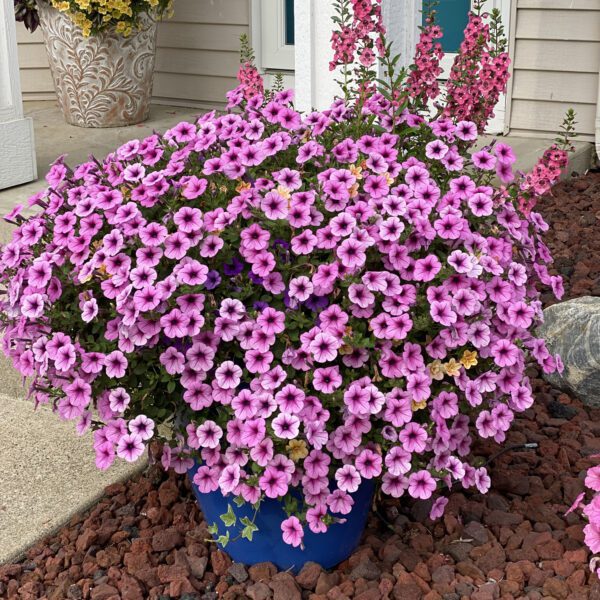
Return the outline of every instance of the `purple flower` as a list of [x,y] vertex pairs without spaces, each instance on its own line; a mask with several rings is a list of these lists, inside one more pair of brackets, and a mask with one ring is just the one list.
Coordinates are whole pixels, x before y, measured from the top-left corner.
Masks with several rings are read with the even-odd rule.
[[218,287],[221,282],[221,277],[218,272],[214,270],[210,270],[206,275],[206,279],[204,283],[204,288],[208,290],[213,290]]
[[[60,418],[73,420],[78,434],[93,426],[97,467],[105,469],[117,458],[134,461],[166,420],[174,429],[163,449],[161,464],[182,474],[196,463],[195,485],[204,493],[219,490],[253,504],[296,490],[300,501],[282,523],[285,542],[301,547],[306,526],[316,534],[353,508],[352,494],[364,479],[376,479],[384,494],[429,499],[440,483],[489,489],[487,471],[469,466],[476,436],[504,443],[517,413],[533,405],[533,391],[525,368],[533,358],[545,373],[562,369],[562,363],[531,331],[542,315],[541,287],[562,294],[562,281],[548,271],[552,258],[542,238],[549,226],[532,207],[558,177],[566,157],[558,147],[548,150],[529,174],[513,173],[514,152],[498,142],[479,150],[474,142],[506,81],[505,54],[497,55],[488,83],[459,88],[450,76],[448,98],[434,98],[439,85],[423,72],[425,63],[433,74],[439,57],[431,50],[432,25],[423,29],[418,64],[396,91],[407,103],[395,121],[386,97],[367,93],[361,103],[361,131],[357,136],[355,99],[336,99],[328,109],[300,115],[288,90],[265,95],[259,74],[249,60],[240,66],[240,86],[228,95],[229,113],[211,113],[117,148],[101,161],[91,160],[70,170],[60,158],[48,174],[52,186],[28,200],[36,213],[28,218],[17,209],[9,215],[15,227],[10,242],[0,248],[0,316],[3,348],[20,374],[30,379],[35,404],[53,403]],[[380,10],[368,15],[364,3],[350,2],[357,26],[359,62],[371,65],[379,48]],[[486,19],[472,16],[469,26],[478,35],[478,57],[491,51]],[[352,62],[345,36],[335,32],[336,62]],[[460,50],[470,70],[482,67],[468,45]],[[441,114],[431,122],[420,109],[433,101]],[[433,501],[431,518],[441,517],[446,499]]]
[[240,274],[243,270],[244,264],[238,257],[234,256],[230,263],[225,263],[223,266],[223,273],[230,277],[234,277]]
[[328,306],[329,302],[327,296],[319,296],[312,294],[305,303],[306,307],[311,310],[317,312],[323,309]]

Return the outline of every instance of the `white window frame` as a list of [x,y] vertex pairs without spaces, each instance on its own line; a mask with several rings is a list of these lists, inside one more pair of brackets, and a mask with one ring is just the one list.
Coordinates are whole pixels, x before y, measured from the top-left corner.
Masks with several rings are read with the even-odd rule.
[[295,70],[295,46],[286,44],[285,39],[286,26],[285,21],[285,0],[261,0],[253,3],[253,12],[259,13],[253,21],[258,28],[260,39],[260,67],[267,72],[289,72]]

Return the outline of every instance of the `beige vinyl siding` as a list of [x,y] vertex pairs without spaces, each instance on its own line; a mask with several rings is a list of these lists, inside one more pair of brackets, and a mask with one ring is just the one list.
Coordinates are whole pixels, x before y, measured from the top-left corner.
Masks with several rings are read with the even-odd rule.
[[577,114],[577,130],[581,141],[594,141],[596,107],[598,99],[598,76],[600,65],[600,0],[515,0],[517,4],[514,32],[513,73],[511,81],[510,130],[513,134],[525,135],[554,136],[559,127],[568,108],[573,108]]
[[24,99],[51,99],[55,97],[53,84],[49,69],[42,35],[40,30],[30,34],[21,23],[17,23],[17,32],[18,52],[22,89]]
[[[249,31],[249,0],[174,0],[175,13],[173,18],[158,25],[158,45],[154,85],[154,102],[206,108],[220,108],[224,106],[225,93],[236,85],[235,77],[239,63],[239,37]],[[31,35],[18,23],[18,50],[24,99],[54,99],[53,86],[40,30]]]

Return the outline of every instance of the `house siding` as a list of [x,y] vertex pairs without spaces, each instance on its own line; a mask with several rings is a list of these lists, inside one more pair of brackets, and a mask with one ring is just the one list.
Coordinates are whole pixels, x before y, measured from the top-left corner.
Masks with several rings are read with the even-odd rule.
[[[224,106],[225,93],[236,85],[235,77],[239,63],[239,39],[242,34],[248,34],[250,18],[249,0],[175,0],[175,17],[159,24],[154,89],[154,102],[204,108],[220,108]],[[30,35],[23,26],[18,26],[18,52],[23,96],[25,100],[54,99],[55,93],[40,30]]]
[[515,0],[516,4],[516,22],[513,29],[514,34],[513,69],[509,124],[510,132],[517,135],[554,136],[559,128],[567,109],[572,108],[576,111],[577,129],[579,140],[594,141],[596,108],[598,100],[598,76],[600,65],[600,0]]

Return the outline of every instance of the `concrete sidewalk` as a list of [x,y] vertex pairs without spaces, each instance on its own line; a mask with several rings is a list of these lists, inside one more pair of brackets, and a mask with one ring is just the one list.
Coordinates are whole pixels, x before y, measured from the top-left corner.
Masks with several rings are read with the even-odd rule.
[[110,484],[127,478],[145,466],[143,459],[132,465],[118,459],[108,471],[102,472],[95,467],[91,433],[81,437],[76,437],[73,422],[62,422],[47,407],[34,412],[32,403],[9,396],[0,395],[0,564],[17,560],[34,543],[66,523],[72,515],[84,510],[101,498],[105,487]]
[[[0,484],[0,564],[20,557],[28,547],[69,520],[72,515],[87,508],[100,497],[105,486],[128,477],[143,466],[142,461],[133,466],[118,460],[107,473],[96,469],[89,435],[79,439],[74,432],[74,424],[62,422],[46,408],[34,413],[32,403],[23,399],[25,391],[17,373],[0,352]],[[193,120],[198,110],[153,105],[149,121],[139,126],[116,129],[81,129],[65,124],[59,111],[52,102],[31,102],[25,104],[27,115],[34,118],[39,181],[0,192],[0,215],[4,215],[18,203],[25,204],[29,196],[43,187],[43,178],[50,164],[60,152],[68,154],[67,163],[74,166],[86,160],[91,153],[100,158],[131,138],[143,137],[155,131],[162,131],[182,120]],[[512,144],[519,158],[517,167],[523,170],[530,169],[551,141],[509,137],[505,140]],[[570,169],[584,172],[591,162],[592,144],[578,144],[578,149]],[[10,238],[10,227],[0,219],[0,244]]]

